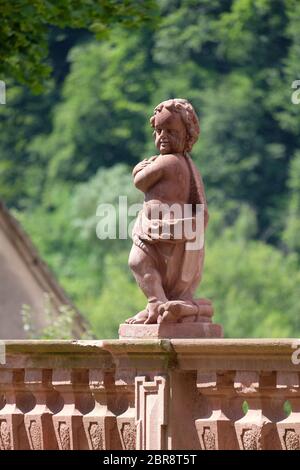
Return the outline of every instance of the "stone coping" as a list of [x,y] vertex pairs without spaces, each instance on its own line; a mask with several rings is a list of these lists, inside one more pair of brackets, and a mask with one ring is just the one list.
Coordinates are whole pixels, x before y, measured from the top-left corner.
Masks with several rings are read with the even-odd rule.
[[75,353],[80,354],[104,354],[109,353],[113,354],[140,353],[164,353],[195,354],[218,355],[222,353],[229,354],[255,355],[272,355],[276,354],[285,355],[290,355],[291,351],[296,348],[297,340],[300,348],[300,339],[294,338],[283,339],[279,338],[264,338],[262,339],[129,339],[97,340],[93,341],[89,340],[4,340],[1,342],[5,344],[7,354],[34,354],[38,353],[43,354],[60,354],[64,353],[69,354]]
[[86,340],[4,340],[6,352],[6,365],[0,365],[0,370],[4,368],[77,368],[132,369],[132,374],[140,373],[144,370],[163,371],[176,368],[182,370],[287,370],[300,371],[300,365],[293,364],[292,355],[300,341],[295,339],[143,339],[101,340],[96,341]]

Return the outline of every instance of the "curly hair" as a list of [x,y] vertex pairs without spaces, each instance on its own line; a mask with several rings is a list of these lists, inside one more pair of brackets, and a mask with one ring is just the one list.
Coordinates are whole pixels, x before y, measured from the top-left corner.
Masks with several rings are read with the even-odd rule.
[[200,127],[198,118],[192,105],[185,99],[177,98],[167,100],[160,103],[154,110],[154,115],[150,119],[150,123],[153,128],[155,127],[155,116],[165,108],[172,112],[176,112],[180,114],[182,120],[186,128],[187,134],[187,140],[186,145],[185,152],[190,152],[193,146],[198,139],[200,132]]

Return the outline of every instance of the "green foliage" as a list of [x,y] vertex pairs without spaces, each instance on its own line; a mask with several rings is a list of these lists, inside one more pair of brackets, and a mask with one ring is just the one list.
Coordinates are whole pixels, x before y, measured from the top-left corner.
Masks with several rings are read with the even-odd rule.
[[127,28],[132,28],[146,23],[152,23],[156,16],[156,5],[154,1],[148,0],[141,2],[137,2],[130,0],[123,1],[113,0],[60,0],[59,2],[51,0],[46,2],[42,0],[15,0],[11,2],[0,0],[1,18],[0,34],[1,56],[0,73],[6,78],[12,77],[32,86],[37,91],[41,91],[41,81],[49,75],[50,67],[45,61],[48,51],[47,33],[50,26],[56,26],[60,28],[86,28],[95,33],[98,38],[104,38],[108,36],[112,25],[118,23]]
[[33,241],[38,248],[42,257],[47,260],[51,268],[57,276],[76,305],[78,305],[79,298],[87,298],[92,297],[97,294],[101,285],[102,276],[101,271],[103,257],[100,244],[92,250],[89,245],[82,237],[79,229],[76,228],[71,218],[72,208],[71,204],[73,196],[73,192],[71,187],[66,185],[57,185],[47,192],[47,202],[49,206],[42,205],[26,211],[16,211],[15,216],[19,219],[23,226],[30,235]]
[[[116,336],[118,323],[144,307],[145,301],[126,266],[131,240],[99,240],[96,235],[98,204],[109,203],[116,207],[120,195],[128,196],[128,204],[140,202],[140,194],[133,189],[130,172],[134,163],[155,152],[148,119],[157,103],[169,97],[181,96],[191,100],[201,118],[201,138],[193,150],[193,156],[203,176],[209,204],[210,220],[207,237],[207,253],[203,281],[198,294],[213,299],[217,319],[224,324],[226,336],[294,336],[300,334],[298,307],[299,290],[300,150],[300,107],[291,103],[292,81],[299,79],[300,43],[300,4],[295,0],[166,0],[159,2],[160,20],[155,30],[149,27],[155,15],[155,2],[108,1],[75,2],[27,2],[22,0],[5,5],[0,31],[1,46],[4,51],[1,70],[34,86],[39,84],[46,71],[45,66],[51,63],[55,71],[45,84],[44,93],[38,98],[27,89],[12,81],[7,83],[7,105],[0,107],[2,137],[0,143],[0,179],[1,195],[17,215],[73,300],[89,319],[98,337]],[[96,41],[90,30],[96,31],[102,40]],[[50,52],[47,63],[44,59],[48,46]],[[40,22],[33,13],[39,11]],[[15,23],[9,21],[14,13]],[[10,33],[12,41],[5,40]]]
[[[131,173],[126,165],[119,164],[109,169],[101,169],[87,182],[76,186],[73,190],[68,186],[59,184],[55,185],[48,191],[45,203],[51,206],[52,210],[46,212],[44,207],[39,207],[27,212],[15,212],[15,214],[30,234],[35,244],[39,247],[42,257],[46,259],[60,280],[74,302],[89,320],[95,333],[100,337],[115,336],[117,331],[115,327],[119,320],[131,316],[141,301],[142,296],[139,292],[127,266],[127,261],[131,240],[98,240],[96,233],[97,222],[102,219],[96,216],[97,206],[102,203],[111,204],[116,210],[116,219],[118,223],[118,203],[120,195],[127,197],[128,208],[131,204],[141,203],[141,194],[133,186],[131,180]],[[117,294],[118,290],[122,295],[122,302]]]
[[[81,237],[91,246],[100,244],[99,240],[96,236],[97,223],[101,221],[103,216],[97,216],[97,209],[100,204],[109,204],[113,210],[114,208],[112,221],[115,228],[116,239],[112,240],[108,239],[101,240],[101,246],[104,251],[114,251],[119,248],[124,249],[125,239],[118,240],[120,226],[119,219],[120,215],[127,219],[128,208],[134,204],[141,204],[143,201],[142,194],[136,189],[132,183],[132,178],[130,168],[123,164],[117,164],[109,169],[103,168],[98,170],[97,174],[84,183],[77,185],[72,204],[72,213],[74,226],[78,229]],[[125,198],[123,214],[120,214],[119,201],[120,203],[120,197]]]
[[215,319],[224,325],[226,337],[284,337],[293,336],[298,337],[300,333],[299,304],[299,293],[300,273],[297,259],[294,254],[285,255],[277,249],[260,241],[248,240],[238,235],[238,225],[241,221],[237,220],[236,225],[219,233],[218,238],[207,243],[204,277],[199,290],[199,296],[213,299],[215,311]]
[[[224,207],[229,198],[249,203],[256,210],[259,234],[271,242],[278,241],[279,232],[283,227],[281,213],[283,196],[286,190],[287,172],[289,160],[299,146],[299,129],[300,119],[298,107],[291,104],[291,83],[300,76],[297,67],[300,57],[299,38],[297,34],[300,24],[299,5],[297,1],[283,2],[279,0],[257,0],[204,1],[196,0],[192,2],[186,1],[177,2],[167,1],[163,3],[164,16],[159,29],[155,32],[154,57],[161,66],[157,74],[162,83],[163,97],[181,94],[192,100],[203,119],[201,140],[193,152],[205,179],[209,200]],[[158,90],[154,96],[162,97]]]
[[300,256],[300,235],[299,237],[300,229],[300,151],[297,151],[291,163],[290,168],[290,173],[288,182],[289,194],[288,210],[287,214],[285,230],[283,234],[283,240],[286,244],[290,251],[296,251]]
[[50,108],[55,95],[53,82],[49,81],[42,100],[38,97],[31,94],[28,89],[9,81],[7,84],[7,105],[0,107],[0,125],[1,129],[0,152],[0,175],[1,197],[5,200],[7,204],[24,208],[29,200],[31,204],[39,198],[43,185],[45,177],[40,168],[44,166],[45,162],[41,160],[38,154],[32,150],[32,143],[35,137],[46,131],[50,131],[51,126],[50,115]]
[[117,338],[119,324],[124,322],[125,320],[144,308],[146,304],[146,299],[136,284],[131,274],[127,265],[128,255],[128,251],[113,253],[108,254],[105,261],[105,281],[101,293],[97,299],[95,299],[88,314],[88,318],[94,332],[96,332],[97,336],[103,338]]
[[116,30],[116,38],[103,44],[92,42],[73,48],[69,56],[71,68],[63,86],[61,102],[53,109],[53,128],[51,133],[35,140],[34,149],[45,159],[49,159],[48,173],[51,186],[54,178],[79,180],[83,180],[95,173],[99,166],[110,166],[119,161],[131,163],[140,158],[145,140],[144,123],[146,119],[144,103],[148,100],[153,84],[147,82],[147,54],[141,47],[143,42],[147,40],[147,32],[127,37],[120,30]]
[[[24,331],[25,331],[27,338],[32,339],[73,339],[73,330],[76,317],[76,312],[69,305],[63,305],[59,307],[58,312],[55,308],[52,300],[50,294],[45,294],[44,309],[43,315],[46,325],[44,328],[36,329],[32,320],[33,314],[31,307],[25,304],[22,306],[21,313]],[[91,335],[87,332],[82,339],[86,339],[91,338]]]

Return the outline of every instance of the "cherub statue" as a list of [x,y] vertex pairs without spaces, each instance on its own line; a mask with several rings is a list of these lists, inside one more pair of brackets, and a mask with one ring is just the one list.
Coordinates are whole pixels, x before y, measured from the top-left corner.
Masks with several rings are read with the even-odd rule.
[[[208,214],[203,183],[199,172],[188,154],[197,140],[200,132],[199,121],[192,106],[186,99],[171,99],[158,104],[149,122],[154,129],[155,142],[160,154],[144,160],[136,165],[133,171],[134,185],[145,194],[143,208],[136,220],[133,231],[133,244],[129,258],[129,265],[138,284],[148,300],[147,307],[133,317],[126,320],[126,323],[151,323],[193,321],[210,321],[213,312],[211,302],[205,299],[194,299],[194,294],[202,275],[204,255],[204,242],[193,245],[192,241],[199,233],[202,240],[208,220]],[[201,214],[203,223],[199,225],[196,210],[199,206],[202,210]],[[181,230],[183,225],[189,223],[192,231]],[[185,210],[187,207],[190,211],[187,217]]]

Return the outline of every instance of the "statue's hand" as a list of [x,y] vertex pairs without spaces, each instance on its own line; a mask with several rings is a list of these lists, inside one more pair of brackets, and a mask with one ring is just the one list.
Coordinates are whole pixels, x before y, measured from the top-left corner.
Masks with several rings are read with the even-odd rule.
[[135,166],[132,173],[133,175],[133,177],[140,171],[142,170],[147,166],[153,162],[157,157],[158,156],[153,156],[148,159],[144,159]]

